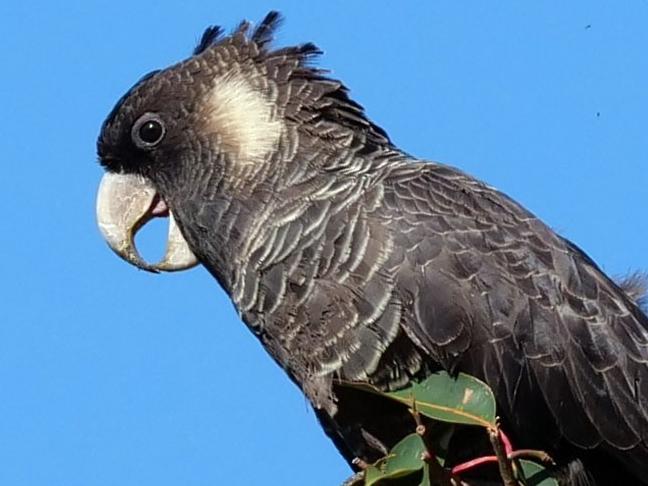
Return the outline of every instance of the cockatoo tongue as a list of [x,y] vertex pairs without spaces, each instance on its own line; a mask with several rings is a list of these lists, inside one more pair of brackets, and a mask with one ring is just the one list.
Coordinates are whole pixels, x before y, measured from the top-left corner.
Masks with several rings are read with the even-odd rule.
[[167,205],[163,199],[157,194],[156,194],[152,203],[150,210],[150,214],[154,217],[169,217],[169,209]]

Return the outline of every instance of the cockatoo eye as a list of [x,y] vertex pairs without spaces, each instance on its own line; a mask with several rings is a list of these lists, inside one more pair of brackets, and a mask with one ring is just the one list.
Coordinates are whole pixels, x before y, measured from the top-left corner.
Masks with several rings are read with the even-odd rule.
[[166,129],[162,120],[156,113],[144,113],[135,123],[131,131],[131,137],[136,146],[146,149],[154,147],[162,141],[166,133]]

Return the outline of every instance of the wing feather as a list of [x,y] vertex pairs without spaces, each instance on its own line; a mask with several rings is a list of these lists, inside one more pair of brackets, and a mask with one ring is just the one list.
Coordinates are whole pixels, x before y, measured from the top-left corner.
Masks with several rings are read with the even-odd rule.
[[[392,227],[396,238],[395,245],[404,246],[406,258],[400,268],[396,291],[414,295],[410,321],[404,321],[431,358],[443,366],[476,374],[491,384],[503,409],[521,429],[521,434],[539,420],[540,409],[549,414],[557,437],[583,448],[603,447],[612,450],[636,450],[638,456],[645,454],[648,430],[648,318],[625,292],[606,276],[583,251],[557,234],[508,197],[454,169],[433,164],[411,164],[395,171],[385,182],[384,209],[376,217]],[[635,460],[633,467],[643,474],[648,473],[648,464]]]

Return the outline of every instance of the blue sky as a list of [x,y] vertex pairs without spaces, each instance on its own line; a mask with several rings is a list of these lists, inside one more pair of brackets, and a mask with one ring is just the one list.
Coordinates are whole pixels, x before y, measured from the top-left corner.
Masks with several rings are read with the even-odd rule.
[[[113,0],[109,2],[1,2],[0,15],[2,43],[0,139],[2,143],[0,273],[0,484],[16,486],[247,485],[336,485],[350,472],[319,427],[306,402],[239,321],[226,296],[203,269],[160,277],[138,271],[115,257],[101,240],[94,223],[94,198],[101,171],[96,161],[95,141],[101,123],[117,99],[141,74],[182,59],[190,52],[205,26],[216,23],[232,28],[243,17],[258,21],[271,7],[281,10],[287,18],[277,44],[314,41],[327,52],[320,63],[346,82],[355,97],[398,144],[412,154],[458,166],[510,194],[588,252],[610,274],[619,275],[633,269],[648,269],[648,88],[648,1],[465,1],[389,2],[347,1],[308,2],[212,1],[162,2]],[[141,237],[145,255],[160,254],[163,227],[157,223]]]

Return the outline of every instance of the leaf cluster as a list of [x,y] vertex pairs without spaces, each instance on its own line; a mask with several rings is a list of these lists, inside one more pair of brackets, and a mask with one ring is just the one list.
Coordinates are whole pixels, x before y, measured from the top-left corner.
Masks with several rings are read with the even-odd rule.
[[544,455],[539,451],[519,451],[530,453],[534,460],[524,459],[512,452],[504,453],[504,444],[499,442],[501,437],[497,420],[495,399],[491,389],[484,382],[465,374],[452,376],[443,371],[429,376],[424,380],[397,391],[383,392],[368,384],[346,382],[342,384],[396,401],[409,408],[419,426],[392,448],[388,454],[373,464],[367,464],[363,472],[345,485],[360,486],[390,486],[394,485],[431,486],[439,484],[445,486],[470,485],[451,469],[445,467],[445,454],[455,429],[447,426],[444,434],[429,434],[420,417],[458,426],[474,426],[483,428],[490,435],[496,455],[470,461],[476,467],[488,463],[498,462],[503,484],[530,486],[558,486],[558,482],[550,476],[550,472],[538,458]]

